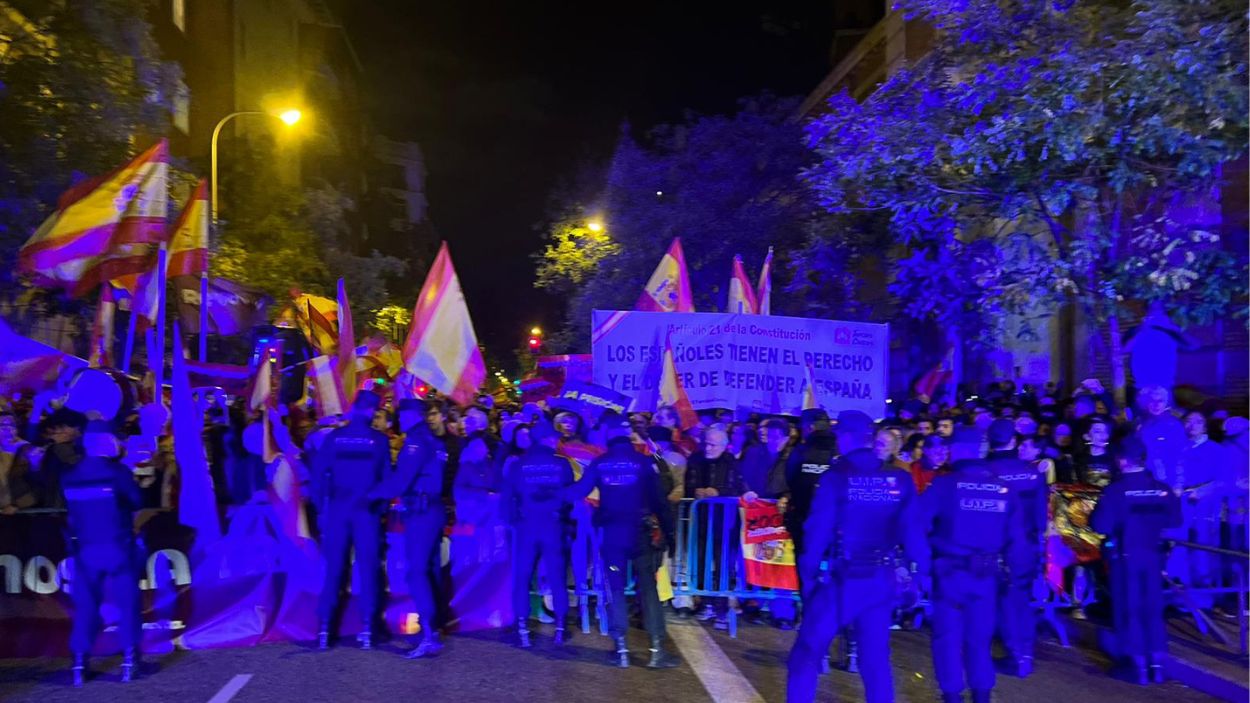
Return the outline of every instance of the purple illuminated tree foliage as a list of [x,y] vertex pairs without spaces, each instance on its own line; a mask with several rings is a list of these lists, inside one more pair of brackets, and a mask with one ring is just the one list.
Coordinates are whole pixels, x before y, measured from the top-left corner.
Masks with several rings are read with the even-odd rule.
[[867,211],[887,214],[891,233],[903,249],[896,262],[892,290],[906,302],[909,312],[978,333],[1011,313],[1029,314],[1070,301],[1110,328],[1116,386],[1123,386],[1119,322],[1126,301],[1161,302],[1181,322],[1203,322],[1244,311],[1246,252],[1221,243],[1216,196],[1226,169],[1244,168],[1247,140],[1246,15],[1244,5],[1226,0],[1139,0],[1129,3],[964,0],[907,0],[903,7],[914,18],[938,29],[933,49],[924,59],[895,73],[862,104],[842,95],[831,100],[831,113],[809,125],[808,136],[821,161],[805,173],[824,207],[835,213]]

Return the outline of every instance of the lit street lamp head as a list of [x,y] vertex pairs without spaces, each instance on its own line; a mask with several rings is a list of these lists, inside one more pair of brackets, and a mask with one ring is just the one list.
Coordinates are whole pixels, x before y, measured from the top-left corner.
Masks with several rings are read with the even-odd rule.
[[289,109],[282,112],[278,115],[279,119],[289,126],[292,126],[298,122],[299,122],[302,117],[302,112],[297,109]]
[[599,220],[594,220],[589,222],[587,226],[590,231],[594,232],[598,232],[602,230],[604,225]]

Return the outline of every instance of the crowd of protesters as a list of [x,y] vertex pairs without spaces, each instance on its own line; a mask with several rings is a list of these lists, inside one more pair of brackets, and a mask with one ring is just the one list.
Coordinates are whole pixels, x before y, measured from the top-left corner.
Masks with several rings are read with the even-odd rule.
[[[1119,409],[1099,382],[1090,380],[1068,393],[1051,383],[1041,388],[1000,382],[956,404],[911,400],[891,403],[888,417],[879,420],[873,449],[882,462],[910,475],[919,493],[949,468],[948,443],[957,426],[970,425],[986,434],[995,420],[1009,420],[1015,432],[1008,442],[1020,458],[1033,464],[1059,489],[1082,491],[1090,501],[1117,476],[1117,448],[1126,437],[1135,436],[1148,446],[1148,469],[1184,499],[1187,520],[1175,539],[1245,550],[1248,444],[1247,420],[1212,407],[1175,409],[1165,388],[1141,388],[1132,406]],[[799,419],[728,410],[700,411],[697,423],[683,423],[674,407],[662,406],[654,412],[629,415],[636,449],[653,458],[673,510],[684,499],[731,497],[775,499],[786,512],[794,488],[787,466],[793,448],[805,439],[833,443],[824,412],[806,413]],[[499,492],[512,464],[531,444],[530,430],[547,419],[560,435],[558,453],[572,460],[579,471],[607,446],[602,423],[573,411],[548,408],[543,404],[501,404],[483,395],[472,405],[461,408],[434,398],[425,404],[427,428],[447,445],[448,465],[444,495],[450,505],[456,490]],[[290,461],[295,474],[306,486],[319,442],[342,418],[320,416],[294,406],[277,429],[282,455],[268,464],[261,457],[264,440],[260,422],[241,397],[228,403],[223,395],[204,394],[205,446],[222,516],[228,518],[233,507],[264,498],[277,461]],[[63,508],[58,476],[82,456],[81,436],[87,418],[73,411],[19,396],[0,405],[0,516],[23,510]],[[139,405],[124,421],[125,460],[141,489],[144,509],[175,508],[179,486],[167,411],[159,404]],[[1193,586],[1208,585],[1219,577],[1209,562],[1197,559],[1172,575]],[[404,443],[397,415],[388,402],[375,415],[373,427],[389,435],[395,453]],[[724,604],[701,611],[699,616],[724,618]],[[693,604],[679,597],[673,604],[688,615]],[[788,627],[792,616],[782,616],[778,623]],[[315,517],[316,507],[309,502],[306,510]]]

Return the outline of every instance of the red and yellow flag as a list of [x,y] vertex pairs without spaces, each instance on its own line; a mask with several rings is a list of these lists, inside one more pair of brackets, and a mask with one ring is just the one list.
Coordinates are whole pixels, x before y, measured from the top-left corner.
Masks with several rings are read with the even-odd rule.
[[63,194],[56,209],[19,251],[19,269],[34,276],[41,284],[63,288],[73,296],[84,295],[102,281],[142,271],[147,267],[155,244],[164,240],[166,233],[168,155],[167,142],[163,139],[129,163],[103,177],[79,184]]
[[333,354],[337,347],[337,335],[338,305],[334,300],[311,294],[293,292],[294,317],[297,325],[305,335],[311,345],[319,354]]
[[692,291],[680,238],[675,238],[668,251],[664,256],[648,281],[645,288],[636,305],[636,310],[654,312],[694,312]]
[[771,271],[773,255],[773,248],[770,247],[761,270],[756,298],[758,315],[771,315]]
[[346,405],[350,405],[355,397],[357,388],[356,383],[356,348],[352,315],[343,279],[339,279],[337,295],[338,321],[338,341],[337,360],[340,385]]
[[173,226],[173,231],[169,241],[169,261],[167,271],[167,276],[199,276],[207,271],[208,263],[209,201],[207,183],[201,178]]
[[666,345],[663,360],[663,364],[659,386],[660,404],[672,406],[677,412],[682,430],[686,430],[698,424],[698,417],[684,388],[675,366],[675,361],[671,345]]
[[802,406],[801,410],[818,409],[822,407],[819,401],[810,363],[805,368],[805,377]]
[[757,314],[758,310],[755,292],[746,275],[741,257],[736,255],[734,258],[732,272],[728,290],[728,301],[726,312],[740,314]]
[[424,283],[415,306],[411,326],[403,350],[404,365],[407,371],[459,403],[468,403],[486,378],[485,365],[459,281],[450,258],[448,247],[444,241]]

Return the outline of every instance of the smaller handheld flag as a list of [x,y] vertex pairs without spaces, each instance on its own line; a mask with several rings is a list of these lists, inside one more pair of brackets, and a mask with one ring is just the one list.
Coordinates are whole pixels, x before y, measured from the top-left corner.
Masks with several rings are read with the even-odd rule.
[[636,306],[636,310],[655,312],[694,312],[692,291],[680,238],[675,238],[666,254],[662,258],[649,280]]
[[746,275],[741,257],[735,256],[733,262],[733,267],[728,289],[728,303],[726,309],[726,313],[745,314],[757,314],[758,310],[756,295]]
[[771,315],[771,271],[773,255],[773,248],[769,247],[768,253],[761,270],[756,298],[757,304],[757,312],[761,315]]
[[666,343],[659,387],[660,403],[671,406],[677,411],[682,431],[698,425],[698,417],[684,388],[675,365],[675,361],[671,345]]
[[819,401],[813,376],[810,364],[805,366],[805,377],[802,410],[814,409],[818,409],[822,407]]

